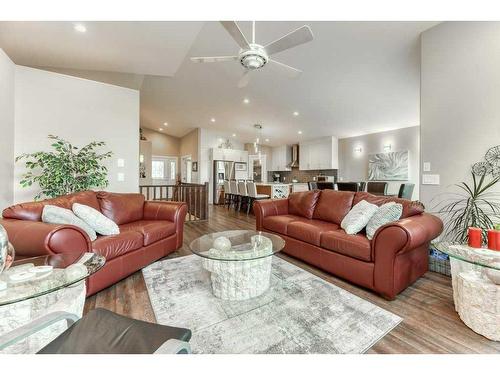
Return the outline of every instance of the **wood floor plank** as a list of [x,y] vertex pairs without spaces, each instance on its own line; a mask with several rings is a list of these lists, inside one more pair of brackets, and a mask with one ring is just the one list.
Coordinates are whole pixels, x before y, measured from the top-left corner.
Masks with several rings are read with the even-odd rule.
[[[469,329],[460,319],[454,309],[453,298],[450,278],[430,271],[402,293],[393,301],[387,301],[370,291],[356,286],[284,254],[279,254],[282,258],[334,284],[403,318],[403,322],[367,351],[374,354],[405,353],[500,353],[500,342],[493,342]],[[154,313],[150,303],[142,273],[137,271],[131,276],[87,299],[84,312],[100,307],[134,318],[155,323]],[[210,220],[203,222],[185,224],[183,246],[168,258],[190,255],[189,242],[206,233],[234,229],[255,229],[255,218],[251,215],[235,212],[224,207],[210,206]]]

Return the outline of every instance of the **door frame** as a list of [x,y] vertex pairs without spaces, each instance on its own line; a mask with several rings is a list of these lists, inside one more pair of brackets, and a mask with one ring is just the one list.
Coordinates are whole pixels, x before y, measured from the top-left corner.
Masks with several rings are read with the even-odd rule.
[[186,155],[184,155],[180,157],[180,172],[181,182],[187,182],[189,176],[189,183],[193,182],[192,181],[192,169],[191,171],[192,155],[190,154]]

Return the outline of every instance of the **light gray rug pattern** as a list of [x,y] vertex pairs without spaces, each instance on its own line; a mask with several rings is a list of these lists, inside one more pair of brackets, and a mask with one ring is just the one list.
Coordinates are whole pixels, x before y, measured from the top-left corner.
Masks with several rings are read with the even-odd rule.
[[188,328],[193,332],[191,344],[194,353],[363,353],[401,322],[401,318],[330,283],[278,257],[273,256],[272,287],[264,295],[247,301],[224,301],[213,296],[211,291],[210,274],[202,268],[201,259],[194,255],[158,261],[142,270],[154,312],[158,323]]

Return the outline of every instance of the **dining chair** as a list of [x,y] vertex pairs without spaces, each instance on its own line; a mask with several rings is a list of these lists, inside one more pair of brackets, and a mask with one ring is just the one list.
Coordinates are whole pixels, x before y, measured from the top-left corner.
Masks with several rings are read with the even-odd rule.
[[406,199],[411,200],[415,184],[411,183],[404,183],[402,184],[401,184],[398,195],[398,198],[402,198]]
[[318,188],[317,182],[315,181],[309,181],[308,184],[308,189],[311,190],[317,190]]
[[358,190],[358,191],[363,192],[364,192],[366,187],[366,182],[364,181],[360,181],[362,182],[358,182],[359,187]]
[[381,182],[379,181],[375,182],[371,181],[367,183],[367,192],[376,195],[387,195],[387,191],[388,183],[386,182]]
[[224,205],[227,205],[229,210],[233,197],[232,196],[232,194],[229,180],[224,180],[223,184],[224,188]]
[[359,188],[359,184],[356,182],[337,182],[337,190],[342,191],[348,191],[357,192]]
[[238,211],[241,211],[241,207],[245,205],[246,203],[248,206],[248,195],[247,190],[246,183],[244,180],[240,180],[237,185],[238,185],[239,202],[238,203]]
[[232,200],[229,206],[231,206],[231,204],[233,204],[235,208],[237,207],[239,200],[238,188],[237,181],[233,179],[234,180],[230,180],[230,190],[231,192]]
[[265,199],[269,199],[270,197],[269,195],[263,194],[258,194],[257,191],[255,182],[247,182],[248,203],[247,206],[247,214],[249,214],[250,210],[253,206],[254,201],[256,200]]
[[320,181],[322,182],[317,182],[317,189],[322,190],[327,190],[325,189],[334,190],[335,188],[335,186],[334,182],[324,182]]

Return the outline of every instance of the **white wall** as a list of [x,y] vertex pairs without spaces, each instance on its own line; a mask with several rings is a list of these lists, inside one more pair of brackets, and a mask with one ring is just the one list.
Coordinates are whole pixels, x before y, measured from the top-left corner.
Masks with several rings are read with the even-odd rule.
[[[391,151],[396,151],[409,150],[409,181],[388,181],[388,194],[397,194],[401,183],[410,182],[415,184],[415,188],[413,194],[412,199],[419,200],[419,186],[420,140],[420,128],[416,126],[355,137],[339,139],[339,167],[338,176],[344,181],[366,181],[368,178],[368,155],[371,154],[384,152],[384,146],[390,144],[391,146]],[[361,147],[361,152],[354,151],[357,147]]]
[[0,211],[13,203],[13,191],[14,151],[14,130],[15,120],[14,109],[15,87],[15,65],[1,48],[0,51],[0,148]]
[[[111,150],[115,154],[107,163],[109,171],[109,186],[106,190],[120,192],[138,192],[139,178],[138,174],[139,152],[139,92],[135,90],[21,66],[16,66],[15,113],[15,155],[49,149],[50,143],[46,136],[50,134],[61,136],[78,146],[82,146],[94,140],[105,141],[107,146],[102,150]],[[14,202],[32,200],[37,189],[22,189],[19,184],[20,176],[25,170],[23,164],[17,163],[14,172]],[[119,158],[124,159],[126,165],[120,169],[116,164]],[[117,181],[117,173],[124,173],[125,181],[121,182]]]
[[435,205],[437,201],[431,202],[432,198],[445,191],[452,191],[449,186],[464,180],[470,181],[470,168],[473,163],[481,160],[488,148],[500,144],[500,22],[445,22],[423,33],[421,43],[421,162],[431,162],[431,173],[440,175],[440,186],[421,185],[421,199],[429,208]]

